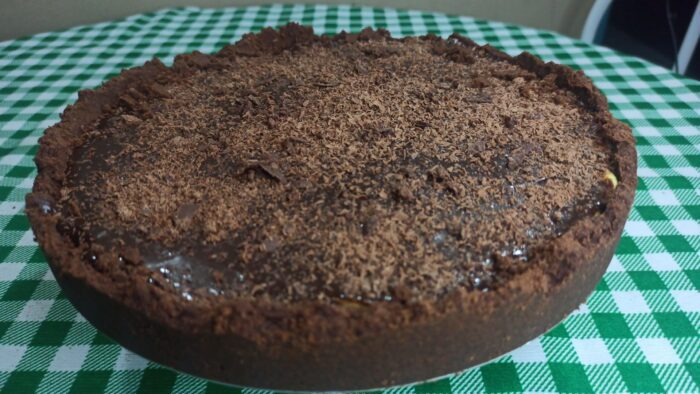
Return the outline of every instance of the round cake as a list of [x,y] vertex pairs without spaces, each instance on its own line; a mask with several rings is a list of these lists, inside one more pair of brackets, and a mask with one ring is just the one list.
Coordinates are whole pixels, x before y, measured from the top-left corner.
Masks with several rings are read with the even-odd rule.
[[238,385],[285,390],[342,390],[374,388],[425,380],[477,365],[511,350],[551,328],[586,299],[610,262],[633,199],[636,182],[636,155],[631,130],[610,115],[605,99],[583,74],[524,53],[513,57],[455,34],[448,39],[431,36],[393,39],[383,30],[323,37],[292,23],[278,30],[266,29],[208,56],[197,52],[178,56],[169,68],[156,59],[122,73],[95,90],[80,92],[79,98],[42,137],[36,160],[38,175],[25,205],[33,230],[65,295],[92,324],[128,349],[167,366],[205,378]]

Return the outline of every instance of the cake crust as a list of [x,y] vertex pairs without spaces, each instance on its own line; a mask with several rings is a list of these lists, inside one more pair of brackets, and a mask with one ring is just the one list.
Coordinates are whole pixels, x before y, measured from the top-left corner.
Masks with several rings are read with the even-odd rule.
[[[139,252],[127,248],[117,251],[106,250],[102,258],[91,261],[88,246],[61,228],[62,216],[58,210],[76,152],[97,123],[116,108],[139,105],[138,97],[163,97],[172,93],[163,89],[176,74],[180,79],[206,70],[219,71],[230,59],[274,55],[315,45],[331,48],[354,42],[399,43],[384,31],[366,30],[358,34],[340,34],[332,38],[315,36],[310,29],[291,24],[279,30],[265,29],[211,55],[196,53],[178,56],[170,69],[157,60],[123,72],[96,90],[80,92],[78,101],[62,114],[61,122],[47,130],[35,159],[39,172],[32,191],[26,198],[26,210],[36,236],[59,283],[71,301],[97,327],[128,348],[168,366],[211,379],[249,386],[291,390],[362,389],[411,382],[451,373],[484,362],[531,339],[553,326],[585,299],[601,277],[615,250],[636,189],[636,155],[631,130],[610,115],[605,98],[582,73],[540,60],[526,52],[513,58],[488,46],[480,46],[457,34],[448,41],[432,36],[421,38],[457,62],[470,62],[465,56],[477,56],[518,68],[569,93],[590,118],[596,134],[610,149],[612,159],[605,164],[619,181],[605,196],[604,207],[577,217],[560,234],[541,245],[523,268],[513,269],[503,282],[483,293],[472,286],[456,286],[438,294],[422,297],[401,294],[401,289],[376,294],[380,297],[392,296],[391,302],[331,302],[326,298],[276,299],[270,296],[254,297],[199,296],[190,301],[168,286],[153,286],[153,270],[145,266]],[[257,161],[251,164],[253,170],[273,183],[286,175],[270,163]],[[191,216],[188,207],[179,207],[184,218]],[[399,200],[409,196],[398,188],[395,193]],[[123,122],[136,121],[127,116]]]

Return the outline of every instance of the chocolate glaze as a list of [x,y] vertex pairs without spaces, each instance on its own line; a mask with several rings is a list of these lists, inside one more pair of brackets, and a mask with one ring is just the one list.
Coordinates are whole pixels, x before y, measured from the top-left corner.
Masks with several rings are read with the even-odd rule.
[[[74,306],[100,329],[134,351],[165,364],[197,375],[238,384],[278,389],[317,390],[363,389],[425,379],[472,366],[516,347],[552,326],[586,298],[610,261],[632,202],[636,183],[636,155],[630,129],[611,117],[604,98],[581,73],[523,54],[514,58],[454,34],[449,41],[432,37],[394,41],[383,31],[316,37],[311,30],[291,24],[279,31],[266,29],[212,55],[179,55],[171,69],[156,61],[125,72],[94,91],[84,91],[41,140],[36,160],[39,171],[32,193],[27,196],[27,216],[59,282]],[[333,127],[302,127],[302,135],[284,129],[290,119],[320,124],[334,120],[326,111],[344,115],[337,92],[351,99],[344,74],[322,72],[340,60],[353,75],[371,75],[361,90],[381,95],[368,98],[367,122],[355,135],[366,149],[323,147],[333,131],[345,135],[342,120]],[[269,204],[303,211],[301,232],[310,242],[328,235],[345,203],[373,202],[372,210],[350,210],[343,235],[316,248],[277,236]],[[304,276],[304,266],[318,269],[324,253],[376,241],[378,234],[391,236],[372,258],[352,260],[324,272],[343,279],[328,287]],[[240,88],[232,98],[222,76],[245,86],[245,72],[293,69],[301,64],[317,72],[292,74],[312,78],[303,83],[270,71],[250,92]],[[307,182],[296,177],[335,169],[316,165],[349,158],[356,164],[335,181],[318,176]],[[255,245],[246,271],[227,268],[232,256],[211,257],[212,253]],[[415,155],[363,157],[388,141],[409,143]],[[453,71],[428,80],[431,89],[403,90],[422,80],[410,75],[443,67]],[[419,232],[418,242],[406,243],[407,227],[396,226],[388,232],[386,218],[400,216]],[[212,179],[208,190],[229,192],[229,199],[213,193],[197,201],[196,190],[183,194],[203,179]],[[292,269],[282,264],[300,251],[318,253]],[[364,275],[353,268],[374,269],[397,266],[397,275]],[[347,192],[366,181],[372,192],[358,200]],[[421,260],[391,260],[393,253],[414,253],[422,246]],[[303,96],[320,101],[313,111],[302,112]],[[617,176],[616,189],[601,180],[606,169]],[[269,277],[256,278],[255,265],[272,267]],[[536,103],[518,116],[507,111],[527,102]],[[544,215],[527,216],[554,201],[560,203]],[[482,201],[474,184],[492,186]],[[235,194],[231,185],[245,185],[247,193]],[[293,291],[280,290],[284,274]],[[167,207],[153,215],[141,207]],[[575,136],[567,150],[556,144]],[[446,116],[426,116],[426,107]],[[408,104],[431,103],[411,111]],[[468,125],[473,134],[454,131]],[[365,289],[365,283],[376,280],[376,288]],[[205,146],[208,151],[201,154],[192,147]],[[288,214],[282,222],[297,224]],[[300,196],[284,200],[284,192]],[[228,116],[239,123],[221,123]],[[182,139],[172,138],[178,126]],[[316,221],[319,211],[328,221]],[[404,83],[392,79],[398,72]],[[216,143],[200,144],[198,138]]]
[[90,246],[92,257],[124,247],[135,249],[134,262],[155,270],[150,281],[159,286],[171,285],[186,298],[216,295],[267,297],[281,301],[350,299],[366,301],[391,300],[399,288],[411,288],[410,299],[438,298],[457,288],[482,291],[492,290],[527,268],[528,258],[542,243],[565,232],[574,221],[593,212],[612,190],[602,173],[614,165],[611,148],[598,133],[599,123],[572,92],[562,91],[552,79],[537,80],[536,75],[507,62],[495,62],[475,49],[466,49],[455,41],[410,38],[400,41],[316,41],[280,54],[220,60],[215,70],[188,72],[185,78],[177,68],[156,84],[132,87],[117,106],[106,112],[74,152],[62,198],[58,205],[64,234],[83,234],[79,242]]

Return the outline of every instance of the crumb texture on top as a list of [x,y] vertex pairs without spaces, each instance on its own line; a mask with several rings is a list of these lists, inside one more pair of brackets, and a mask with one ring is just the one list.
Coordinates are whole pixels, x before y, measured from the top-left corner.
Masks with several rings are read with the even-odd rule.
[[178,287],[186,297],[223,294],[239,297],[262,297],[280,301],[350,299],[354,300],[435,299],[458,287],[480,292],[496,288],[527,268],[529,259],[538,247],[561,234],[578,218],[604,208],[609,190],[603,180],[612,158],[611,147],[604,143],[595,117],[573,92],[557,87],[555,74],[543,77],[453,40],[414,38],[395,40],[384,37],[362,40],[362,35],[347,40],[319,38],[285,51],[261,51],[253,37],[212,56],[192,54],[145,87],[135,86],[86,134],[80,148],[75,151],[59,205],[62,231],[90,241],[89,259],[99,260],[110,249],[121,248],[124,259],[153,268],[153,284]]

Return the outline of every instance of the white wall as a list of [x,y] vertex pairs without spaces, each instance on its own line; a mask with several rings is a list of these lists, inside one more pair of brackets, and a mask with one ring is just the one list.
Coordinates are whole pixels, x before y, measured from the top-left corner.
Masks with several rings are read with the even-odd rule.
[[[78,25],[111,20],[137,13],[173,6],[189,6],[216,7],[233,6],[268,3],[266,1],[244,0],[45,0],[0,0],[0,40],[8,39],[46,31],[62,29]],[[324,0],[328,4],[344,4],[351,3],[367,5],[430,10],[509,22],[556,31],[572,36],[578,37],[593,0],[399,0],[366,0],[362,1],[342,0]],[[280,3],[298,3],[304,0],[276,0]]]

